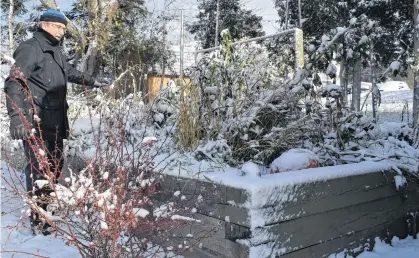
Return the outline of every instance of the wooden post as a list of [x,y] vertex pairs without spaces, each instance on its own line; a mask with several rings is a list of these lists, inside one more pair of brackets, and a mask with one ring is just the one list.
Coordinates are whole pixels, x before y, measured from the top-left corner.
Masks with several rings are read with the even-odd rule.
[[295,49],[296,69],[299,69],[304,67],[304,46],[303,31],[300,29],[295,29]]

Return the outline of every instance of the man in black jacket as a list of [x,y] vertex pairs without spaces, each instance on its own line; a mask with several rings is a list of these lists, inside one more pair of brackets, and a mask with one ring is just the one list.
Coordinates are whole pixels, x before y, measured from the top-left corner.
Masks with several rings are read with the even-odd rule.
[[[42,174],[46,172],[41,169],[31,146],[31,142],[28,138],[34,127],[36,136],[42,139],[45,145],[43,150],[48,156],[51,170],[55,175],[55,182],[60,175],[63,163],[63,140],[68,137],[69,124],[67,115],[68,105],[66,99],[68,82],[90,86],[106,86],[96,81],[89,75],[78,71],[66,62],[65,58],[59,48],[59,44],[64,34],[67,21],[65,15],[55,10],[46,10],[40,18],[39,29],[32,38],[20,44],[14,53],[15,65],[5,83],[6,100],[8,112],[11,120],[10,125],[10,133],[13,139],[22,139],[28,164],[25,170],[27,191],[39,197],[48,196],[51,190],[39,189],[33,185],[36,180],[44,179]],[[31,215],[31,222],[40,222]],[[42,204],[41,208],[46,208],[46,204]]]

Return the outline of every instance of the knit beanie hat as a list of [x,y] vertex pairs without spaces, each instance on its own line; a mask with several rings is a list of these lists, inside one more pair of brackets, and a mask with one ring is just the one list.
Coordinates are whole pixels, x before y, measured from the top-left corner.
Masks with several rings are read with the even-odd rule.
[[65,15],[61,12],[57,10],[52,9],[48,9],[50,10],[46,10],[42,15],[41,14],[40,21],[44,21],[57,22],[67,25],[67,21]]

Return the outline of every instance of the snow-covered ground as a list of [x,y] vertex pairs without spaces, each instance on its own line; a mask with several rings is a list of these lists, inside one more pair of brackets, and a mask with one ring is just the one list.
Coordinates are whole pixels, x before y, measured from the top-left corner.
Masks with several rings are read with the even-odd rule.
[[[393,122],[401,122],[403,117],[403,122],[411,122],[412,111],[413,101],[413,90],[409,89],[403,89],[401,90],[391,90],[381,91],[381,104],[378,108],[378,122],[384,122],[382,121]],[[363,110],[370,114],[372,113],[371,94],[370,94],[366,102],[365,106]],[[365,92],[361,94],[361,106],[364,101],[368,93]]]
[[4,81],[8,74],[10,69],[10,65],[0,64],[0,90],[3,90],[4,86]]
[[[408,87],[407,83],[400,81],[386,81],[388,82],[381,83],[377,85],[380,90],[381,99],[381,103],[378,109],[378,122],[401,122],[403,117],[403,122],[411,122],[412,111],[413,101],[413,90]],[[371,88],[371,83],[367,82],[362,82],[361,87],[361,107],[362,111],[368,114],[372,115],[372,96],[369,92]],[[351,94],[348,94],[348,101],[351,102]],[[368,99],[365,101],[366,97]]]
[[1,195],[1,257],[7,258],[10,257],[37,257],[30,254],[35,254],[41,257],[58,257],[67,258],[80,257],[77,249],[66,245],[64,241],[65,240],[57,239],[52,235],[48,236],[38,235],[34,236],[29,227],[29,221],[26,214],[27,208],[20,196],[15,195],[4,179],[9,180],[13,178],[16,182],[22,181],[23,183],[24,178],[23,174],[17,173],[10,173],[6,165],[2,161],[1,166],[1,172],[2,176],[0,181]]
[[[377,237],[374,249],[370,252],[366,251],[357,256],[359,258],[394,258],[398,257],[403,258],[414,258],[419,257],[419,239],[413,239],[413,237],[409,237],[405,239],[400,240],[399,238],[395,237],[391,241],[391,245],[387,244],[379,239]],[[352,258],[347,256],[343,253],[332,255],[328,258]],[[419,237],[419,233],[417,236]]]
[[[29,210],[23,199],[16,192],[22,192],[25,180],[25,176],[21,173],[9,168],[4,162],[0,162],[0,169],[1,174],[0,183],[1,209],[1,236],[0,257],[5,258],[47,257],[56,258],[73,258],[82,257],[79,252],[75,247],[67,245],[65,239],[56,238],[53,234],[46,236],[41,234],[37,235],[33,235],[29,225],[29,221],[27,214]],[[149,245],[149,249],[145,252],[143,257],[164,258],[182,258],[183,256],[177,255],[169,250],[165,251],[158,245]],[[192,220],[190,218],[177,215],[173,215],[171,220]],[[160,212],[162,217],[166,211],[163,206],[156,209],[155,213]],[[17,186],[18,191],[13,190],[10,184]]]

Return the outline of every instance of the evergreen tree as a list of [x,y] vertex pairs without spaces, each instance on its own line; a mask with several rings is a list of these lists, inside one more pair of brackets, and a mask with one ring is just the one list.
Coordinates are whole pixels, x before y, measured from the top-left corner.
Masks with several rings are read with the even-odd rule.
[[[365,28],[373,26],[375,30],[369,30],[367,37],[374,39],[373,45],[377,64],[382,67],[387,67],[393,60],[400,60],[403,55],[403,60],[408,60],[407,55],[411,52],[413,45],[413,5],[411,0],[391,1],[362,1],[352,0],[346,1],[332,0],[312,1],[302,0],[301,6],[301,10],[303,22],[304,39],[307,44],[312,44],[316,47],[322,43],[322,38],[325,34],[329,37],[338,27],[345,28],[352,27],[350,31],[352,35],[356,34],[360,37],[363,36],[361,31],[365,32]],[[297,27],[298,22],[298,8],[297,1],[283,0],[275,0],[276,8],[280,17],[279,21],[283,29],[287,20],[287,28]],[[338,41],[344,46],[340,46],[344,52],[353,52],[354,48],[349,48],[344,44],[353,41],[357,41],[361,38],[347,38],[348,34],[342,34],[342,38]],[[352,18],[364,21],[350,24]],[[288,2],[288,20],[285,18],[287,14],[285,10]],[[368,51],[370,47],[363,47],[363,51]],[[328,64],[323,63],[322,66],[326,68]],[[342,53],[345,57],[349,53]]]
[[[262,17],[253,14],[251,10],[246,10],[240,7],[240,0],[219,0],[219,18],[218,33],[219,31],[218,39],[221,40],[221,31],[227,29],[229,30],[232,40],[237,40],[244,37],[248,37],[252,38],[264,35],[261,23]],[[191,25],[187,26],[189,32],[195,35],[195,39],[201,41],[201,46],[204,48],[214,47],[215,43],[217,7],[217,0],[199,0],[199,13],[196,17],[199,19]]]
[[[26,0],[14,0],[13,5],[12,24],[13,28],[14,48],[16,48],[20,43],[26,39],[28,30],[30,26],[22,22],[17,22],[15,18],[21,17],[29,12],[24,4],[28,1]],[[1,18],[2,22],[0,29],[1,33],[1,43],[2,49],[7,49],[9,46],[9,36],[8,34],[9,30],[9,26],[7,20],[9,19],[8,14],[9,13],[10,1],[6,0],[2,0],[1,3],[0,8],[2,12]]]
[[[144,5],[144,1],[132,0],[122,0],[118,1],[118,7],[111,17],[106,17],[106,22],[111,18],[110,27],[102,32],[99,30],[93,31],[92,27],[89,21],[90,17],[87,5],[83,2],[86,0],[81,0],[75,4],[70,12],[66,13],[70,20],[76,21],[83,27],[89,41],[93,34],[98,37],[99,49],[98,53],[96,57],[95,67],[89,69],[95,74],[104,77],[108,77],[111,81],[118,75],[129,69],[131,70],[116,84],[116,88],[120,87],[124,89],[124,94],[140,90],[146,92],[145,81],[147,73],[152,70],[152,67],[163,62],[168,66],[172,60],[172,53],[163,47],[163,34],[162,17],[157,17],[148,11]],[[68,57],[74,60],[74,64],[79,65],[83,63],[83,57],[74,49],[78,39],[73,38],[69,38],[68,44],[73,45],[68,48]],[[120,97],[118,93],[115,97]]]
[[[368,79],[375,80],[385,80],[384,73],[393,72],[393,74],[406,75],[407,68],[410,64],[411,60],[413,41],[413,6],[411,0],[393,1],[360,1],[352,0],[343,2],[337,0],[315,1],[302,1],[301,7],[304,34],[307,51],[310,55],[310,60],[306,63],[316,70],[328,73],[331,61],[335,59],[341,66],[340,81],[344,88],[351,83],[348,77],[361,78],[362,65],[371,68],[376,71],[368,71]],[[282,26],[295,27],[298,22],[298,8],[296,1],[282,0],[277,0],[276,5]],[[360,79],[356,84],[353,80],[353,85],[357,90],[354,94],[353,99],[359,98],[360,86]],[[359,109],[359,103],[352,103],[355,110]],[[329,74],[335,78],[337,74]],[[347,97],[344,93],[342,101]]]

